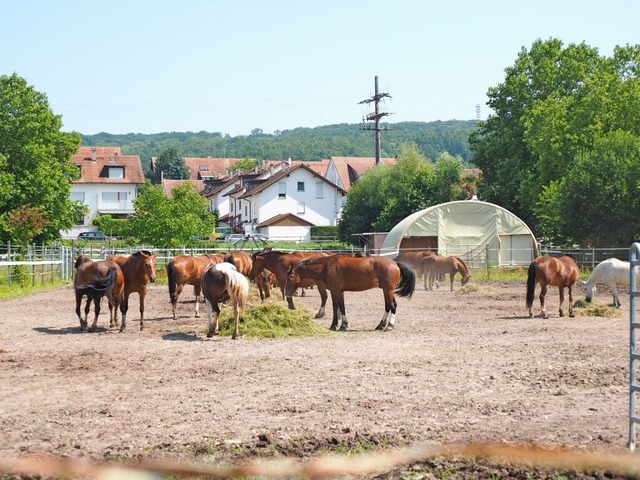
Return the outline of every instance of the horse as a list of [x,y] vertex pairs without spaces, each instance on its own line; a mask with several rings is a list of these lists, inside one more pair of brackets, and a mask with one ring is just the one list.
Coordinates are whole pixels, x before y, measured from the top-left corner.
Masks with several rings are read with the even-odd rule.
[[126,314],[128,310],[128,300],[131,293],[138,292],[140,300],[140,330],[144,329],[144,301],[148,282],[154,283],[156,280],[156,258],[150,251],[142,250],[127,256],[116,255],[108,258],[119,265],[123,273],[125,281],[122,308],[122,320],[120,328],[120,332],[124,332],[126,328]]
[[[419,277],[423,277],[424,285],[424,289],[427,290],[427,283],[430,275],[424,269],[423,258],[436,255],[438,254],[430,250],[421,250],[419,251],[400,251],[398,255],[394,259],[395,261],[403,263],[407,265],[414,270]],[[442,277],[439,274],[437,278]],[[438,286],[437,281],[435,286]]]
[[252,257],[249,253],[239,250],[229,252],[223,257],[223,261],[234,264],[238,272],[246,276],[248,276],[251,271],[252,265]]
[[289,268],[285,291],[289,297],[304,280],[312,280],[320,284],[326,285],[331,293],[333,309],[333,319],[329,330],[336,330],[338,326],[338,319],[340,315],[342,320],[339,330],[344,331],[348,329],[344,298],[344,291],[363,291],[378,287],[382,289],[385,303],[385,313],[376,329],[389,331],[394,329],[397,304],[394,293],[404,297],[411,297],[415,288],[415,272],[406,265],[384,257],[355,257],[344,255],[333,255],[333,256],[309,258]]
[[278,286],[277,280],[274,274],[265,268],[254,280],[254,281],[258,288],[260,294],[261,300],[263,302],[270,297],[270,292],[272,287]]
[[461,283],[464,287],[469,281],[471,276],[467,267],[463,260],[454,256],[442,257],[438,255],[425,256],[422,261],[423,265],[423,271],[425,278],[429,276],[429,290],[433,289],[434,280],[436,276],[449,274],[450,280],[450,290],[453,291],[453,286],[456,273],[461,273]]
[[579,268],[574,258],[569,255],[564,255],[560,257],[539,257],[532,262],[528,268],[528,272],[526,296],[526,305],[529,310],[529,317],[533,317],[533,304],[536,285],[540,283],[541,287],[540,298],[542,317],[546,319],[548,316],[545,311],[544,299],[549,286],[558,286],[560,303],[559,308],[559,317],[564,316],[563,308],[564,296],[564,287],[568,288],[569,296],[569,316],[574,318],[573,303],[573,296],[575,285],[579,277]]
[[[291,296],[285,295],[285,288],[289,267],[297,264],[307,258],[318,256],[326,256],[334,254],[323,252],[301,252],[287,253],[269,250],[265,251],[257,252],[252,255],[253,265],[248,278],[252,281],[266,269],[272,272],[275,276],[283,297],[287,301],[289,310],[296,310]],[[322,282],[314,280],[307,279],[300,282],[299,288],[305,288],[317,285],[321,300],[321,305],[317,313],[314,318],[320,318],[324,317],[327,298],[328,298],[326,286]]]
[[[102,297],[107,296],[110,310],[110,327],[117,326],[117,308],[123,305],[122,298],[124,287],[124,277],[121,269],[115,262],[104,260],[95,262],[82,254],[76,259],[75,266],[74,288],[76,300],[76,313],[80,322],[81,331],[87,330],[89,312],[92,300],[94,304],[94,319],[89,331],[93,332],[97,327],[97,321],[101,308]],[[87,300],[84,312],[84,320],[80,312],[83,295],[87,295]]]
[[[609,258],[599,263],[594,269],[586,282],[580,281],[586,288],[586,302],[591,302],[596,292],[596,285],[599,283],[608,285],[612,292],[613,296],[613,302],[615,307],[621,307],[621,302],[617,287],[618,284],[628,287],[630,284],[630,262],[620,260],[616,258]],[[640,272],[637,266],[635,271]]]
[[203,273],[210,263],[221,263],[224,258],[225,254],[205,254],[200,256],[183,255],[179,255],[170,260],[166,267],[170,300],[172,305],[173,319],[177,320],[177,304],[179,295],[181,294],[185,284],[193,285],[195,297],[195,317],[199,317],[199,310],[201,287],[200,283]]
[[209,338],[219,333],[218,319],[220,312],[219,304],[230,299],[233,303],[234,307],[234,331],[231,339],[237,339],[239,332],[239,316],[240,310],[246,307],[249,291],[249,283],[246,277],[237,271],[236,267],[232,263],[226,262],[214,264],[209,264],[202,276],[201,281],[202,293],[204,297],[207,308],[209,324],[207,336]]

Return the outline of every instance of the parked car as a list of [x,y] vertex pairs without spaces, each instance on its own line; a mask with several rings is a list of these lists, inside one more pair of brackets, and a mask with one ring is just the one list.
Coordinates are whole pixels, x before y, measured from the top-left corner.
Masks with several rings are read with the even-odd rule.
[[82,232],[78,235],[78,239],[81,240],[113,240],[116,238],[106,236],[103,232],[95,231],[85,231],[87,232]]

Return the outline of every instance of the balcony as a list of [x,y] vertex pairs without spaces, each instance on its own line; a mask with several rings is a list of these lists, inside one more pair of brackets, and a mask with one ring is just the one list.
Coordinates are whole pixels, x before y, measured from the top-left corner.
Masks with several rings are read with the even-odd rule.
[[110,201],[98,200],[98,212],[102,214],[131,214],[136,213],[132,201]]

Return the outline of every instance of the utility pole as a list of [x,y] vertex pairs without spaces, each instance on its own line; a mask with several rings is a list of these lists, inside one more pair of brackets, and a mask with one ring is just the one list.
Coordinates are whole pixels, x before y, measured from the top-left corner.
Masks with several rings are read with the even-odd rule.
[[365,104],[374,103],[374,113],[369,114],[364,118],[368,121],[375,121],[374,127],[368,126],[363,127],[363,130],[375,130],[375,136],[376,145],[375,156],[375,162],[377,166],[380,162],[381,140],[380,134],[381,130],[388,130],[388,128],[380,128],[380,119],[390,113],[386,112],[379,112],[379,104],[382,99],[386,97],[392,98],[388,93],[379,93],[378,84],[378,76],[375,76],[375,88],[373,97],[364,100],[358,103],[361,104]]

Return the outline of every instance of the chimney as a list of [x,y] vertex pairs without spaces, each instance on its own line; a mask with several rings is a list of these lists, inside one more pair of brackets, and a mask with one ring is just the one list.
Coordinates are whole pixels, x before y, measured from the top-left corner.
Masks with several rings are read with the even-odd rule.
[[95,147],[91,147],[91,160],[92,162],[96,162],[97,158],[97,148]]
[[289,167],[291,166],[292,162],[291,157],[289,157],[287,162]]

